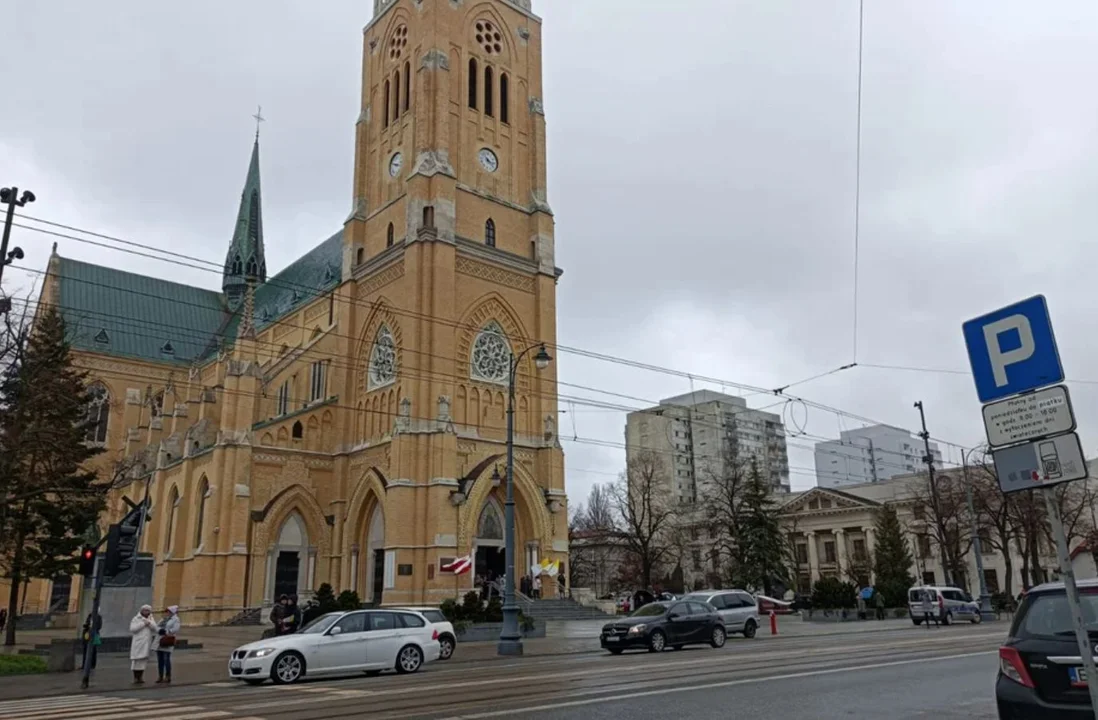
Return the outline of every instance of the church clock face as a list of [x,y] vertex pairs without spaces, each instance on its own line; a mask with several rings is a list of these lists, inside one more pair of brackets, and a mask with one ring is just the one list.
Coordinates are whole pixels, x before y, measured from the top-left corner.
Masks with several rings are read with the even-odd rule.
[[402,154],[398,152],[392,156],[389,165],[389,172],[390,176],[395,178],[400,173],[403,162]]
[[484,148],[479,151],[478,156],[479,161],[483,168],[489,172],[495,172],[498,167],[498,159],[494,152],[488,148]]

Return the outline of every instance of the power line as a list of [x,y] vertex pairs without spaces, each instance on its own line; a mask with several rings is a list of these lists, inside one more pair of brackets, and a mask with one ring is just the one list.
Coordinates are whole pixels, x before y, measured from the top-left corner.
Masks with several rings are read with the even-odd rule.
[[[605,354],[557,344],[547,343],[556,350],[588,358],[687,379],[692,382],[696,380],[715,385],[728,386],[756,394],[778,394],[773,390],[695,374]],[[165,258],[116,247],[74,236],[67,235],[29,226],[19,225],[24,229],[73,240],[153,259],[172,264],[183,265],[210,272],[221,273],[220,265],[207,261],[176,253],[171,254],[184,257],[190,261],[204,263],[212,267],[200,267]],[[25,218],[82,233],[108,239],[161,254],[168,252],[158,248],[97,233],[72,226],[20,215]],[[476,329],[467,324],[457,323],[428,315],[385,306],[385,310],[395,315],[402,315],[416,319],[461,329]],[[799,401],[810,407],[848,417],[870,425],[883,423],[872,419],[799,397],[786,395],[788,398]],[[322,289],[299,285],[278,280],[277,276],[266,283],[277,287],[305,289],[312,293],[321,293]],[[337,298],[333,292],[330,297],[330,301],[345,302],[370,308],[378,307],[378,303],[347,298]],[[941,439],[934,438],[939,443],[960,447],[964,446]],[[21,266],[20,268],[30,272],[43,272]],[[264,330],[279,323],[273,322],[265,326]],[[845,368],[840,368],[831,372],[836,372]],[[134,292],[128,289],[122,289],[127,292]]]
[[863,56],[864,40],[864,0],[859,0],[858,44],[857,91],[856,137],[856,160],[854,214],[854,245],[853,318],[852,363],[857,364],[858,336],[858,310],[860,235],[860,201],[861,169],[862,123]]

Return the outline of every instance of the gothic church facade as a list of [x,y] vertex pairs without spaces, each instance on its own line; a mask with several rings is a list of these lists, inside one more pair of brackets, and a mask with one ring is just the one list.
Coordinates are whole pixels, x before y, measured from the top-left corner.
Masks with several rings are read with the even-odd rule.
[[[52,255],[42,300],[59,306],[70,324],[78,365],[87,370],[97,392],[89,441],[102,444],[104,470],[124,456],[136,464],[129,497],[150,496],[154,510],[141,547],[155,558],[154,604],[179,604],[190,623],[219,623],[291,591],[306,597],[324,582],[378,604],[435,603],[472,589],[473,573],[456,577],[440,569],[451,558],[473,555],[478,573],[502,574],[507,394],[511,358],[541,343],[555,353],[557,268],[554,262],[553,216],[546,200],[546,150],[541,71],[541,23],[526,0],[375,0],[374,17],[364,29],[362,101],[355,128],[353,207],[342,228],[292,264],[269,277],[265,256],[258,137],[254,146],[219,292]],[[567,560],[567,512],[562,451],[558,440],[555,365],[539,371],[530,352],[518,363],[515,381],[516,574],[526,574],[543,560]],[[125,512],[120,493],[112,499],[104,525]]]

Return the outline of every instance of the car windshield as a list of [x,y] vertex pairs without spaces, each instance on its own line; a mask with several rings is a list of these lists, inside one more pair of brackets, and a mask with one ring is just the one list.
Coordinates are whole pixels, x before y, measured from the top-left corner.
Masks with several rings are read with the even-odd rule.
[[331,613],[320,616],[302,628],[299,632],[303,634],[320,634],[326,632],[343,613]]
[[[1055,593],[1039,593],[1031,596],[1024,618],[1016,634],[1022,636],[1072,635],[1074,632],[1069,604],[1065,592]],[[1098,633],[1098,592],[1080,592],[1081,608],[1085,626],[1090,634]]]
[[707,603],[711,595],[709,594],[692,593],[682,597],[681,600],[698,602],[703,603]]
[[664,615],[667,609],[667,604],[657,602],[645,605],[633,613],[632,613],[631,617],[654,617]]

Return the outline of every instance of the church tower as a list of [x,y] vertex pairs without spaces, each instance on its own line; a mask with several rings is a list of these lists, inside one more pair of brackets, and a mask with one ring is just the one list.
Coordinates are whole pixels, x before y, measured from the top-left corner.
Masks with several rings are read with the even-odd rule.
[[[346,445],[365,449],[364,468],[385,448],[373,493],[384,497],[348,506],[348,541],[366,551],[365,562],[347,565],[368,598],[390,603],[429,602],[455,595],[455,579],[439,572],[446,559],[474,555],[476,572],[460,578],[463,589],[475,573],[502,575],[502,544],[498,535],[506,473],[506,414],[512,358],[516,357],[515,394],[516,573],[521,577],[546,560],[568,558],[562,450],[556,433],[556,363],[540,371],[529,349],[542,346],[556,355],[556,286],[562,271],[555,266],[553,216],[547,201],[545,119],[542,97],[541,21],[527,0],[374,0],[375,15],[364,29],[361,106],[356,128],[352,206],[343,234],[343,299],[351,315],[347,335],[358,339],[345,381],[352,390],[357,414]],[[352,473],[351,486],[367,487],[366,481]]]
[[248,283],[265,283],[266,275],[262,220],[258,137],[257,133],[241,198],[234,233],[226,257],[223,274],[223,292],[229,309],[235,313],[242,306]]

